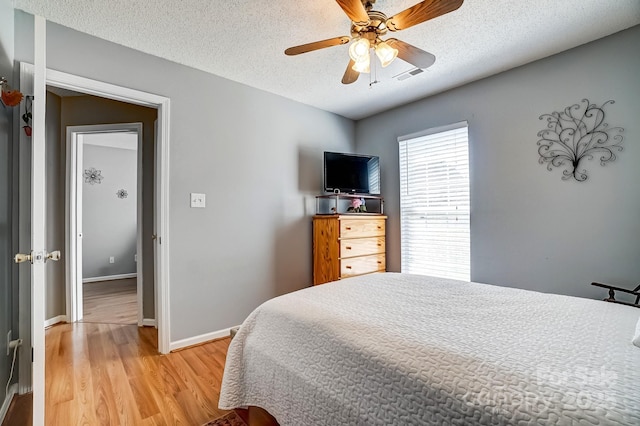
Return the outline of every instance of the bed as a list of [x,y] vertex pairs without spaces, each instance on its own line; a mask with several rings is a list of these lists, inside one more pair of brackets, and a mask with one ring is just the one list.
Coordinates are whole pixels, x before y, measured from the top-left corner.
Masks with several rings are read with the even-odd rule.
[[640,348],[631,343],[640,315],[640,309],[599,301],[496,286],[397,273],[378,273],[344,280],[295,292],[267,301],[250,314],[229,346],[219,405],[223,410],[256,405],[269,412],[282,425],[408,425],[449,424],[508,425],[521,424],[640,425]]

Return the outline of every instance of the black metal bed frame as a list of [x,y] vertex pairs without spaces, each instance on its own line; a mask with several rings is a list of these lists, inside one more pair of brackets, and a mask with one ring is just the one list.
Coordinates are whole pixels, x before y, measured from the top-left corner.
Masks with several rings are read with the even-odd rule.
[[[605,288],[609,290],[609,297],[604,299],[604,301],[632,306],[640,309],[640,284],[632,290],[600,283],[592,282],[592,285],[595,286]],[[636,296],[635,303],[620,301],[615,299],[615,291],[618,291],[634,295]]]

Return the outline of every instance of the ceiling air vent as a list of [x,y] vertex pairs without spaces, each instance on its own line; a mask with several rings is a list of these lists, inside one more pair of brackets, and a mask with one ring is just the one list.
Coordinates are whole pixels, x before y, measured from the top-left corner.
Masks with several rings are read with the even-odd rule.
[[406,80],[407,79],[424,72],[424,70],[419,68],[414,68],[412,69],[404,72],[397,75],[393,77],[400,81]]

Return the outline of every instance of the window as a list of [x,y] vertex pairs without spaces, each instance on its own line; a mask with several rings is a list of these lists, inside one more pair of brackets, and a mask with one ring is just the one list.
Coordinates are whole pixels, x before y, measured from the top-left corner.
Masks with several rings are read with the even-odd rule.
[[401,225],[401,267],[404,272],[470,281],[470,217],[468,139],[467,123],[464,122],[399,138]]

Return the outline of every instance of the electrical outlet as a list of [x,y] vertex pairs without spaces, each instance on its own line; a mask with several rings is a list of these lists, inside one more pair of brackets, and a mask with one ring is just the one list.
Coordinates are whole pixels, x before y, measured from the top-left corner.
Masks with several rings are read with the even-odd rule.
[[205,208],[206,206],[206,195],[202,193],[192,193],[190,194],[191,198],[191,202],[190,204],[191,208]]
[[112,255],[110,258],[109,256],[109,262],[110,264],[114,264],[115,263],[115,259]]
[[9,330],[7,336],[7,356],[11,355],[10,354],[10,344],[12,336],[12,332],[13,331]]

